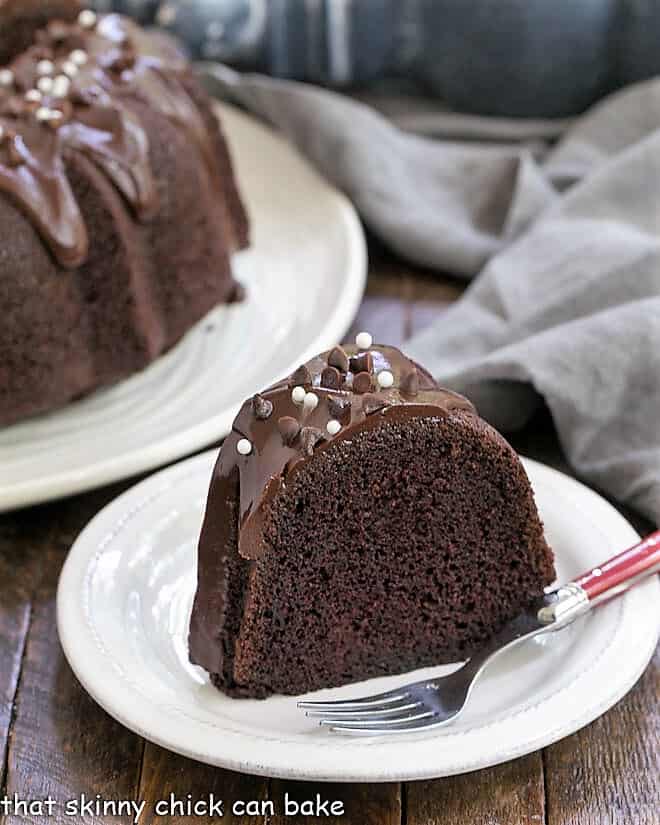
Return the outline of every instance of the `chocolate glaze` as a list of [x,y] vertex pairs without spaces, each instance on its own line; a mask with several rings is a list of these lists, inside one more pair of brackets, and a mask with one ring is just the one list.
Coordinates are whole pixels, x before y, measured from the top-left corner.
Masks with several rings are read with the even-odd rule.
[[[226,612],[224,579],[227,560],[233,554],[232,537],[238,526],[238,548],[241,556],[253,563],[261,556],[262,521],[265,509],[281,488],[314,456],[342,440],[350,440],[356,432],[415,417],[440,418],[459,410],[476,414],[473,405],[463,396],[438,386],[429,373],[395,348],[375,345],[369,349],[370,359],[360,358],[360,366],[370,361],[373,387],[378,387],[377,374],[388,369],[394,377],[393,387],[355,394],[348,361],[335,350],[319,355],[297,369],[290,378],[277,383],[259,395],[273,406],[268,419],[258,418],[252,398],[244,403],[222,448],[214,470],[211,491],[199,545],[200,567],[206,573],[199,580],[190,629],[191,658],[211,672],[220,672],[223,658],[222,646],[214,635]],[[344,365],[341,389],[331,389],[322,386],[322,376],[329,362]],[[301,386],[318,397],[319,401],[313,411],[293,402],[291,393],[294,386]],[[252,443],[252,451],[248,456],[239,455],[236,446],[241,437]],[[365,354],[355,346],[345,344],[343,351],[349,358]],[[340,421],[341,428],[334,436],[328,432],[327,425],[330,420]],[[238,487],[238,513],[235,502]]]
[[[131,21],[118,15],[99,16],[96,26],[87,30],[77,23],[53,22],[37,33],[35,44],[7,67],[13,72],[14,84],[0,88],[0,187],[29,217],[57,260],[64,267],[73,268],[83,264],[89,247],[86,226],[66,175],[66,156],[71,151],[83,152],[105,173],[130,205],[137,220],[148,221],[158,210],[158,197],[149,158],[149,142],[134,105],[142,101],[184,129],[205,160],[212,178],[217,175],[211,139],[199,110],[184,87],[190,71],[185,59],[173,43],[162,35],[146,33]],[[36,90],[40,78],[38,64],[50,60],[56,70],[48,75],[53,78],[71,74],[66,94],[56,97],[50,92],[41,94],[41,100],[26,100],[26,94]],[[73,50],[81,50],[87,58],[85,64],[71,67]],[[56,115],[39,119],[46,112]]]
[[[394,379],[393,387],[366,393],[353,392],[354,375],[348,371],[342,375],[343,383],[341,389],[332,389],[322,386],[322,376],[328,365],[328,353],[324,353],[308,362],[289,379],[276,384],[260,395],[271,403],[273,411],[268,421],[256,417],[251,400],[244,404],[234,422],[232,431],[223,445],[215,472],[215,483],[223,485],[238,470],[240,485],[239,524],[240,531],[239,551],[245,559],[257,559],[262,551],[259,544],[261,514],[264,507],[277,493],[279,489],[313,453],[326,449],[335,441],[350,439],[356,430],[380,425],[385,421],[395,421],[418,416],[443,417],[453,410],[475,410],[467,399],[449,390],[440,388],[428,373],[393,347],[372,346],[368,353],[360,352],[361,365],[369,360],[373,364],[372,386],[377,387],[377,374],[384,369],[392,372]],[[291,394],[300,377],[307,374],[308,380],[302,385],[307,392],[313,392],[320,400],[313,411],[293,402]],[[300,433],[297,438],[291,439],[289,426],[286,438],[275,423],[288,417],[299,423]],[[247,438],[254,446],[249,456],[241,456],[235,447],[240,438]],[[342,426],[337,435],[330,435],[327,430],[328,421],[337,419]],[[303,437],[307,427],[321,433],[320,439],[310,448],[311,436]],[[349,356],[356,356],[359,352],[355,346],[345,345],[344,349]],[[401,388],[415,383],[412,377],[417,375],[414,395]],[[343,405],[340,416],[336,412]]]

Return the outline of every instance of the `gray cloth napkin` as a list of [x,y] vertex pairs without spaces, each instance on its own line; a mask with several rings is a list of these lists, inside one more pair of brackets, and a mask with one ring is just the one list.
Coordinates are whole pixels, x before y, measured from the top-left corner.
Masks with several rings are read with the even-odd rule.
[[[577,473],[660,524],[660,79],[644,82],[609,97],[569,125],[553,147],[542,139],[557,135],[557,126],[545,122],[509,124],[436,112],[387,117],[363,103],[314,87],[234,72],[217,66],[205,68],[213,92],[239,103],[276,126],[332,181],[350,197],[367,225],[394,250],[414,262],[467,278],[478,276],[462,298],[405,346],[408,353],[429,368],[438,379],[473,398],[483,416],[504,431],[520,427],[530,418],[541,395],[550,407],[565,453]],[[410,132],[411,123],[423,123],[424,136]]]

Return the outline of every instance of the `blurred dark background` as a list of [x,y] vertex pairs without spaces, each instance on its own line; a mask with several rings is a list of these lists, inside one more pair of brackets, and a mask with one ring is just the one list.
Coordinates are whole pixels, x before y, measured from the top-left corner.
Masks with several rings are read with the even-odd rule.
[[340,88],[365,89],[385,83],[405,91],[428,94],[461,112],[516,117],[566,117],[579,113],[606,93],[660,72],[660,3],[655,0],[95,0],[90,4],[99,11],[117,10],[146,23],[159,24],[181,37],[194,57]]

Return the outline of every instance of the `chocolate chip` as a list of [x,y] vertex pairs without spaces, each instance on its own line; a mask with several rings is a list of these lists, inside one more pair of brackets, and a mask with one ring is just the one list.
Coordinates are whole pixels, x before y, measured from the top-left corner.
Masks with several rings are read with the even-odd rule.
[[363,352],[350,358],[350,371],[356,374],[363,372],[369,373],[373,372],[373,359],[370,352]]
[[47,28],[47,34],[50,39],[50,41],[56,44],[62,43],[66,40],[70,33],[70,27],[64,22],[57,20],[55,20],[48,23]]
[[387,401],[378,395],[372,394],[365,394],[362,401],[362,407],[365,414],[368,415],[372,414],[382,409],[388,405]]
[[268,419],[272,413],[273,409],[273,405],[271,401],[262,397],[260,394],[255,394],[252,400],[252,407],[255,417],[260,420]]
[[402,377],[400,383],[400,388],[403,393],[413,396],[417,395],[419,391],[419,377],[416,369],[414,367],[413,370]]
[[342,377],[340,372],[336,367],[328,366],[322,371],[321,378],[321,386],[330,389],[339,389],[342,384]]
[[241,283],[235,282],[232,286],[231,290],[226,299],[227,304],[239,303],[243,301],[246,296],[246,289]]
[[277,425],[283,441],[286,446],[291,446],[300,432],[300,424],[296,419],[290,416],[285,416],[278,419]]
[[329,411],[332,417],[343,422],[350,414],[351,403],[350,399],[336,396],[329,396],[327,402]]
[[353,391],[358,394],[368,393],[372,388],[372,376],[366,372],[360,372],[353,378]]
[[328,365],[337,369],[341,372],[347,372],[349,369],[349,360],[347,354],[340,345],[331,350],[328,356]]
[[309,456],[313,455],[314,448],[318,442],[325,439],[324,433],[320,430],[314,427],[303,427],[300,433],[300,442],[304,453]]
[[290,384],[294,386],[298,386],[311,383],[312,380],[311,375],[308,369],[305,365],[301,365],[293,374],[290,379]]

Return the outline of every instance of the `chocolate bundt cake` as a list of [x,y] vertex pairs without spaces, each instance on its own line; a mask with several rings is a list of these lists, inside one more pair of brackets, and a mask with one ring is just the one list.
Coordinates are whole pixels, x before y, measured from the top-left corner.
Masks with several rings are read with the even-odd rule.
[[[178,341],[186,331],[217,304],[233,300],[238,290],[230,269],[230,253],[247,245],[247,220],[233,176],[228,149],[209,101],[177,46],[162,34],[148,33],[121,15],[100,15],[65,0],[42,3],[0,1],[0,53],[11,61],[0,70],[0,315],[0,426],[52,409],[139,370]],[[44,9],[60,14],[42,29]],[[12,48],[29,40],[31,44],[19,54]]]
[[480,419],[468,399],[439,387],[427,372],[392,347],[374,346],[369,335],[360,333],[354,346],[337,347],[302,366],[290,377],[244,403],[221,450],[212,479],[198,553],[198,583],[190,624],[190,660],[206,669],[217,687],[231,696],[264,697],[271,693],[296,694],[377,676],[465,659],[505,622],[534,600],[554,578],[553,556],[546,543],[530,485],[518,456],[498,432]]

